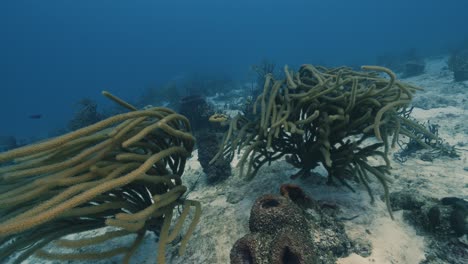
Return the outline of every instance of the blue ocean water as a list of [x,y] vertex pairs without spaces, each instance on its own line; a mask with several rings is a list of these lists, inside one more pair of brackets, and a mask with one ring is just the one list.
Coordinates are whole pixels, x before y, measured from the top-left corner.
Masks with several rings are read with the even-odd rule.
[[[414,47],[422,55],[445,52],[468,36],[468,1],[464,0],[400,0],[386,1],[364,0],[328,0],[324,1],[308,0],[238,0],[234,1],[216,0],[175,0],[171,1],[145,0],[126,1],[120,0],[1,0],[0,8],[0,136],[15,136],[19,138],[46,138],[51,131],[62,128],[73,117],[75,103],[84,97],[92,98],[102,106],[109,104],[100,94],[100,90],[109,90],[128,100],[135,100],[148,85],[158,85],[194,73],[223,74],[239,80],[247,78],[248,67],[266,57],[279,64],[299,65],[303,63],[334,65],[351,65],[374,64],[377,56],[387,52],[401,52]],[[41,118],[28,118],[38,114]]]

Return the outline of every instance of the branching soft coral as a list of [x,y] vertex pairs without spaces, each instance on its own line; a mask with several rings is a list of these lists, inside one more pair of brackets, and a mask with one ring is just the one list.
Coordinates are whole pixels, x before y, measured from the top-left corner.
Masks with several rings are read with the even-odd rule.
[[[186,159],[194,147],[194,139],[187,119],[169,109],[157,107],[139,110],[109,93],[104,94],[132,111],[127,113],[116,115],[94,124],[56,138],[0,154],[0,163],[12,161],[12,164],[0,168],[0,261],[18,252],[15,262],[19,263],[33,254],[40,257],[62,260],[107,258],[115,255],[124,254],[123,260],[126,264],[141,242],[146,231],[152,231],[159,235],[158,263],[165,263],[165,245],[175,239],[182,229],[182,225],[189,215],[191,208],[195,208],[194,218],[181,242],[180,253],[184,251],[188,240],[200,216],[200,206],[198,202],[181,198],[187,188],[182,185],[181,179]],[[133,235],[133,241],[128,246],[113,248],[103,252],[87,250],[80,252],[66,254],[48,251],[41,248],[54,241],[57,247],[74,248],[104,243],[113,238]],[[65,235],[107,227],[111,227],[105,234],[74,241],[60,239]],[[179,207],[183,208],[171,232],[169,232],[174,210]]]
[[[388,195],[389,172],[390,166],[387,154],[390,145],[395,144],[400,134],[412,137],[411,133],[406,133],[408,124],[414,125],[412,121],[399,115],[400,111],[408,107],[415,92],[418,88],[397,80],[395,74],[386,68],[375,66],[363,66],[364,71],[354,71],[345,67],[330,69],[320,66],[302,65],[297,73],[293,72],[285,66],[284,70],[285,78],[278,80],[271,74],[266,75],[263,91],[258,97],[253,107],[254,119],[250,120],[240,115],[232,119],[221,148],[216,158],[222,156],[232,159],[236,151],[244,150],[240,160],[241,174],[250,179],[255,175],[261,166],[285,156],[287,161],[299,169],[293,178],[311,175],[310,170],[322,163],[328,171],[329,182],[338,181],[351,188],[347,181],[352,178],[362,183],[373,197],[369,185],[370,175],[374,175],[384,188],[386,198]],[[381,164],[375,164],[368,161],[371,156],[381,160]],[[381,77],[381,73],[387,74],[388,78]]]

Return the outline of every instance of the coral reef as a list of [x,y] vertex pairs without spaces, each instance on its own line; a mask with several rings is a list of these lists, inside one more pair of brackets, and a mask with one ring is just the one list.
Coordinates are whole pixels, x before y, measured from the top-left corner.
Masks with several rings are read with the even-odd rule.
[[[338,181],[352,189],[347,181],[353,179],[363,184],[373,199],[372,192],[369,186],[370,175],[374,175],[384,188],[387,205],[391,214],[388,198],[388,190],[390,162],[388,156],[388,149],[396,144],[401,134],[414,139],[413,130],[423,133],[432,138],[438,138],[423,127],[419,126],[403,115],[411,102],[414,92],[420,88],[396,80],[395,74],[386,68],[375,66],[362,66],[365,71],[354,71],[345,67],[330,69],[321,66],[303,65],[296,74],[284,66],[285,79],[276,80],[272,74],[267,74],[263,91],[257,98],[252,108],[256,118],[252,120],[240,114],[232,119],[220,150],[213,160],[222,156],[228,159],[232,159],[236,151],[245,150],[239,162],[241,174],[251,179],[263,165],[283,157],[300,170],[291,178],[311,176],[310,171],[322,163],[328,172],[329,184]],[[368,163],[370,156],[381,160],[380,164]],[[379,73],[385,73],[389,78],[382,78]]]
[[[180,181],[186,159],[193,149],[194,141],[188,120],[183,116],[167,108],[155,107],[141,110],[104,91],[106,96],[132,111],[111,117],[94,124],[55,138],[32,145],[19,148],[0,154],[0,163],[14,162],[0,168],[0,261],[4,262],[10,257],[13,262],[20,263],[31,255],[61,261],[79,259],[100,259],[123,254],[123,263],[128,263],[130,258],[140,244],[147,231],[152,231],[159,235],[158,263],[165,263],[165,245],[175,240],[181,231],[184,222],[195,208],[192,221],[180,243],[179,253],[183,253],[189,238],[200,218],[200,203],[182,198],[187,189]],[[74,253],[61,253],[43,248],[50,243],[55,243],[54,247],[79,248],[101,244],[114,238],[126,236],[134,240],[129,245],[98,252],[91,249],[78,250]],[[64,240],[63,236],[97,229],[110,226],[104,234],[77,240]],[[174,225],[170,224],[175,213],[179,216]]]

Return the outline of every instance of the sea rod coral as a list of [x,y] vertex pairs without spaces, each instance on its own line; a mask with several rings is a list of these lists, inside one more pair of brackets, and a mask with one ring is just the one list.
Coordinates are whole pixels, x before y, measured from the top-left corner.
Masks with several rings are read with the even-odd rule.
[[[410,105],[414,92],[420,88],[399,81],[393,72],[386,68],[377,66],[362,66],[363,71],[355,71],[347,67],[331,68],[309,65],[302,65],[297,73],[284,66],[285,79],[277,79],[271,74],[266,74],[263,91],[257,98],[253,106],[253,119],[239,114],[231,120],[229,129],[225,136],[220,150],[213,161],[222,156],[231,160],[235,153],[243,151],[239,164],[241,174],[251,179],[263,165],[283,157],[300,170],[292,178],[310,176],[313,169],[322,163],[328,172],[328,179],[330,183],[338,181],[352,189],[348,181],[353,179],[363,184],[374,201],[369,182],[372,174],[381,183],[384,189],[386,202],[391,214],[388,198],[388,190],[390,162],[388,156],[389,148],[395,144],[401,135],[414,138],[414,130],[433,138],[437,137],[401,114]],[[370,157],[376,158],[380,163],[368,161]]]
[[[35,144],[0,153],[0,164],[9,162],[7,166],[0,167],[0,260],[20,263],[33,254],[38,257],[60,260],[89,259],[100,259],[122,254],[124,263],[128,263],[130,258],[142,241],[146,231],[153,231],[159,236],[158,263],[165,263],[165,245],[175,240],[183,228],[183,223],[192,214],[192,219],[180,244],[179,253],[183,253],[189,238],[199,220],[201,210],[198,202],[182,198],[187,189],[181,181],[185,163],[195,144],[188,119],[167,108],[156,107],[140,110],[104,91],[104,94],[132,111],[114,116],[62,136]],[[105,251],[95,251],[92,246],[107,242],[113,238],[128,236],[129,245],[109,248]],[[77,240],[62,239],[67,235],[98,229],[106,227],[104,234]],[[85,248],[74,253],[59,253],[56,248]],[[171,227],[171,221],[176,213],[178,218]],[[52,249],[44,249],[49,244],[53,244]]]

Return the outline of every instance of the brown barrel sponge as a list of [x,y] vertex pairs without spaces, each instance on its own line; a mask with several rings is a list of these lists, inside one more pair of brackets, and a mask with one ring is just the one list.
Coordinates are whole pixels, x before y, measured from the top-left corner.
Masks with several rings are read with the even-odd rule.
[[249,222],[249,227],[252,232],[263,232],[269,234],[277,233],[282,228],[290,226],[300,230],[307,230],[308,226],[301,209],[296,205],[285,197],[278,195],[267,194],[262,196],[257,199],[252,207]]
[[247,235],[236,241],[231,250],[230,255],[231,264],[256,264],[257,262],[255,258],[256,252],[256,243],[254,239],[249,235]]
[[312,241],[307,233],[294,231],[289,228],[285,228],[279,233],[273,241],[271,245],[270,258],[271,264],[312,264],[317,263],[315,259]]

